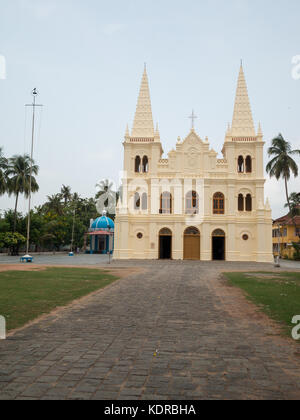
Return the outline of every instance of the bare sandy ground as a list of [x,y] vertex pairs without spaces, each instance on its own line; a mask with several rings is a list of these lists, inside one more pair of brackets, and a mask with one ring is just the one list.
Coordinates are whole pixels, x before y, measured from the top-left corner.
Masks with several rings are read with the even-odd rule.
[[108,273],[117,277],[122,278],[127,277],[132,274],[136,274],[144,270],[137,267],[111,268],[108,266],[98,266],[100,265],[95,266],[91,265],[87,266],[55,265],[44,265],[26,264],[22,265],[18,264],[4,264],[0,266],[0,272],[11,271],[42,271],[48,268],[56,267],[57,268],[70,268],[77,269],[75,268],[96,269],[102,271],[108,272]]

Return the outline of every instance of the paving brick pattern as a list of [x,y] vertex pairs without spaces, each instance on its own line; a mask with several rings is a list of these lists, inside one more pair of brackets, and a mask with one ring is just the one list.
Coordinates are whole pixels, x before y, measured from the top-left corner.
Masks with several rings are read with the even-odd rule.
[[[146,272],[128,277],[89,297],[16,333],[5,341],[0,341],[0,399],[94,399],[105,400],[109,399],[130,400],[172,399],[177,400],[198,399],[300,399],[300,346],[291,340],[280,337],[276,326],[247,302],[238,290],[228,287],[220,275],[221,271],[273,269],[270,265],[254,264],[175,262],[129,262],[125,265],[142,265]],[[114,267],[123,267],[125,263],[113,263]]]

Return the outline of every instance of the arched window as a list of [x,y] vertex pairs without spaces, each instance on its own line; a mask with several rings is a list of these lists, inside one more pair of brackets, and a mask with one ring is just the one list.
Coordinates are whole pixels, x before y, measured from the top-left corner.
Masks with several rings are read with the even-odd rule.
[[196,191],[190,191],[186,196],[186,214],[199,214],[199,197]]
[[163,214],[171,214],[172,212],[172,195],[168,192],[164,192],[161,196],[161,206],[160,213]]
[[244,160],[243,156],[239,156],[238,161],[238,173],[244,173]]
[[200,233],[198,229],[194,227],[190,227],[186,229],[184,233],[184,235],[187,235],[200,236]]
[[134,208],[135,210],[139,210],[141,206],[141,202],[140,195],[138,192],[136,192],[134,198]]
[[213,197],[213,214],[224,214],[225,212],[225,198],[223,194],[221,193],[215,193]]
[[160,236],[172,236],[172,232],[171,230],[167,228],[164,228],[160,230],[159,235]]
[[141,160],[140,156],[136,156],[135,161],[135,171],[136,173],[140,173],[141,171]]
[[251,156],[247,156],[246,161],[246,173],[252,173],[252,160]]
[[149,167],[149,163],[148,158],[149,157],[145,156],[144,155],[142,165],[142,169],[144,173],[148,173]]
[[248,194],[246,197],[246,211],[251,212],[252,210],[252,198],[251,194]]
[[148,208],[148,200],[147,193],[143,193],[142,196],[142,210],[147,210]]
[[213,237],[224,237],[226,236],[224,231],[220,229],[217,229],[213,231],[212,236]]
[[238,211],[244,211],[244,198],[243,194],[239,194],[238,199]]

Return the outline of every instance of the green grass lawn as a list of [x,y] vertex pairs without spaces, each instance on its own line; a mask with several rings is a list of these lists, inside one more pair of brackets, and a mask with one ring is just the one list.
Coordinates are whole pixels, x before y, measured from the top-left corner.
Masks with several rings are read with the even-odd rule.
[[44,271],[9,271],[0,273],[0,314],[6,318],[7,326],[7,330],[11,330],[22,326],[40,316],[48,313],[58,307],[63,306],[77,299],[97,290],[105,287],[118,279],[104,271],[94,269],[74,268],[49,268]]
[[262,309],[268,315],[272,318],[281,323],[284,332],[290,335],[291,331],[294,326],[291,322],[292,318],[296,315],[300,315],[300,273],[293,273],[290,272],[286,273],[224,273],[231,285],[238,287],[245,291],[248,298]]

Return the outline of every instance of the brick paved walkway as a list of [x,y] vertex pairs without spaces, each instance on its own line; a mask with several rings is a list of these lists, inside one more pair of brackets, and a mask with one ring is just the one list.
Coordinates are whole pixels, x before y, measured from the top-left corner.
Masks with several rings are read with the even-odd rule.
[[[0,341],[0,399],[232,399],[253,398],[262,399],[300,398],[300,345],[279,336],[276,326],[244,299],[238,290],[228,287],[219,275],[222,271],[270,269],[271,265],[221,263],[167,262],[144,262],[145,273],[131,276],[116,283],[88,298],[17,333],[5,341]],[[127,265],[142,265],[130,261]],[[115,262],[116,267],[123,265]]]

